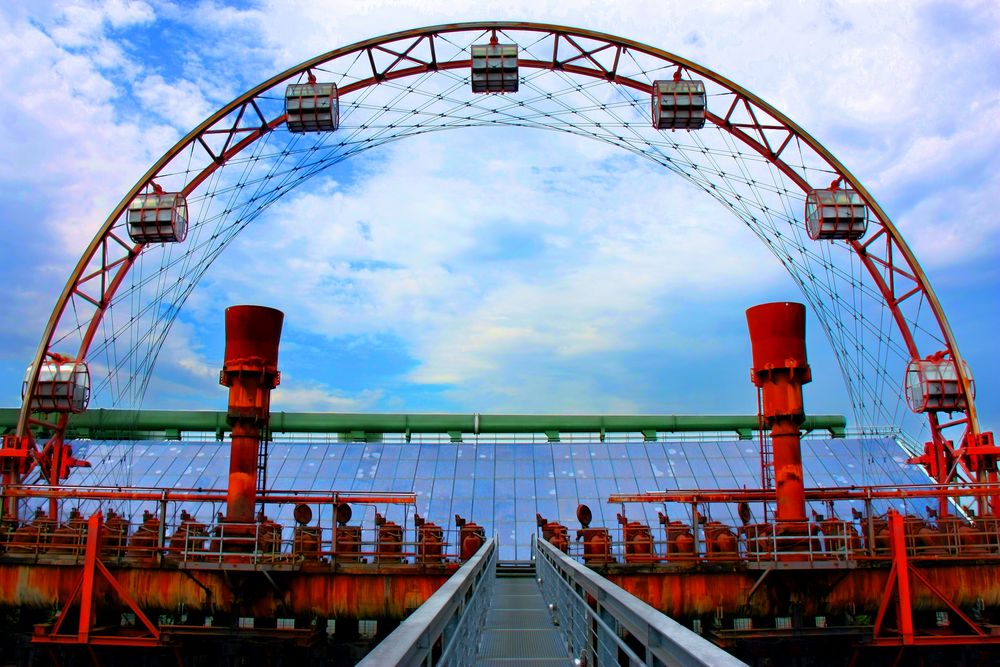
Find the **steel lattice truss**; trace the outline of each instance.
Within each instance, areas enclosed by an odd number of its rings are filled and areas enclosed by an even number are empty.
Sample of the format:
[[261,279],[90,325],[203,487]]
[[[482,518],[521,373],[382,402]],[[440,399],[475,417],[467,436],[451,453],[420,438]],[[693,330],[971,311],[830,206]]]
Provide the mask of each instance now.
[[[977,431],[973,406],[949,424],[909,412],[903,393],[903,375],[909,360],[943,350],[957,360],[958,352],[944,315],[914,257],[872,196],[825,149],[776,110],[732,82],[684,59],[624,39],[553,26],[489,23],[421,29],[378,38],[320,56],[267,81],[220,110],[163,157],[124,198],[81,259],[43,337],[34,367],[54,352],[89,361],[95,398],[100,404],[121,407],[140,405],[158,354],[182,305],[216,257],[277,199],[336,164],[384,143],[432,131],[479,126],[514,126],[571,133],[620,147],[669,169],[714,197],[755,234],[785,267],[818,318],[838,359],[858,424],[865,429],[896,425],[920,441],[953,428],[955,442],[961,442],[961,429]],[[826,187],[838,177],[862,194],[874,217],[866,235],[859,241],[812,241],[802,223],[806,190]],[[149,192],[153,181],[168,192],[185,192],[190,210],[190,231],[184,243],[134,245],[123,224],[125,207],[138,194]],[[708,124],[697,131],[659,131],[650,124],[650,93],[653,80],[671,79],[680,68],[681,77],[704,79],[708,95]],[[341,123],[336,132],[293,134],[284,128],[284,90],[288,83],[304,82],[308,73],[339,87]],[[487,42],[495,33],[500,42],[519,45],[520,91],[511,95],[473,94],[470,88],[470,45]],[[23,410],[21,432],[31,421]]]

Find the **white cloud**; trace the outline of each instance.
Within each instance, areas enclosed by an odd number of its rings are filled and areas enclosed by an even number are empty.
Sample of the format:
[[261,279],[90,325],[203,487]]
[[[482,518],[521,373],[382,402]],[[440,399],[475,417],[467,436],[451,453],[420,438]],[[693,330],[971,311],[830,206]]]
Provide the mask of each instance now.
[[104,5],[108,21],[116,28],[128,27],[151,22],[155,19],[155,13],[151,6],[145,2],[130,0],[111,0]]
[[168,81],[159,74],[152,74],[136,82],[133,87],[134,93],[148,110],[185,133],[199,124],[215,111],[219,107],[205,98],[204,87],[195,82],[183,79]]
[[272,394],[272,411],[340,412],[370,412],[378,405],[384,394],[382,390],[365,390],[352,396],[315,381],[306,380],[294,382],[292,386],[280,385]]
[[[588,155],[588,141],[549,133],[489,133],[480,130],[417,138],[392,146],[384,162],[370,162],[352,189],[332,181],[277,203],[214,267],[210,279],[214,290],[224,286],[231,303],[253,299],[288,311],[287,325],[329,338],[389,335],[400,341],[418,365],[403,378],[417,384],[444,385],[502,406],[523,405],[544,395],[566,407],[598,404],[602,386],[566,372],[546,381],[536,368],[587,366],[602,355],[631,353],[684,336],[674,320],[685,316],[665,304],[736,297],[781,283],[782,271],[741,226],[710,199],[654,165],[618,155]],[[637,406],[635,400],[618,398],[621,409]],[[699,351],[698,341],[685,341],[689,350]]]
[[[179,319],[174,324],[162,348],[154,376],[151,394],[156,397],[155,407],[178,409],[208,409],[225,410],[229,390],[219,384],[223,353],[222,340],[207,339],[203,328]],[[283,372],[282,383],[272,394],[272,410],[297,411],[363,412],[374,410],[384,396],[384,391],[379,389],[363,389],[353,394],[335,388],[309,377],[298,378],[294,372]],[[281,346],[286,354],[290,345],[286,342]]]
[[[0,143],[6,155],[17,157],[0,163],[0,179],[9,187],[27,188],[43,220],[11,218],[8,222],[51,236],[50,250],[67,264],[77,257],[121,195],[176,136],[176,132],[154,125],[124,121],[115,105],[120,96],[121,84],[113,78],[118,70],[103,70],[88,51],[69,50],[27,20],[11,23],[0,13],[0,31],[6,36],[0,45]],[[62,37],[64,43],[75,44],[75,36],[88,41],[103,23],[99,11],[85,21],[77,15],[88,13],[75,4],[66,9],[67,23],[75,27]]]
[[1000,174],[996,171],[972,188],[955,185],[935,188],[934,193],[920,201],[899,220],[906,237],[916,239],[911,245],[925,266],[960,265],[984,258],[996,258],[1000,253],[1000,238],[996,216],[996,193],[1000,192]]

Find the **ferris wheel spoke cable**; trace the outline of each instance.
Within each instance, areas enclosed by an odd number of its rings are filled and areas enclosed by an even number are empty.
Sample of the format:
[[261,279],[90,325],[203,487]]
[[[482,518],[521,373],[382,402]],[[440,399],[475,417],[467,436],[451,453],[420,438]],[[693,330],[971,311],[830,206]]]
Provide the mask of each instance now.
[[[633,119],[644,118],[646,103],[636,92],[595,79],[576,80],[566,72],[541,69],[525,73],[521,96],[485,96],[464,101],[459,94],[469,79],[455,70],[440,70],[432,87],[430,73],[424,73],[405,85],[393,79],[358,91],[351,102],[344,101],[342,132],[300,139],[281,128],[263,134],[251,152],[230,156],[190,198],[201,210],[190,231],[188,248],[145,249],[129,275],[130,283],[113,298],[91,351],[107,368],[106,379],[96,384],[95,393],[111,392],[115,404],[142,402],[157,357],[181,306],[207,268],[238,234],[281,196],[346,159],[398,139],[456,127],[508,125],[559,131],[616,146],[666,167],[714,197],[744,222],[785,266],[816,311],[846,375],[850,405],[871,415],[902,414],[903,394],[893,381],[899,371],[888,367],[909,362],[909,350],[897,332],[881,292],[857,256],[840,243],[817,245],[805,239],[800,212],[804,197],[771,162],[723,130],[678,134],[643,130]],[[782,157],[811,184],[836,172],[790,131]],[[914,335],[944,343],[921,293],[903,303],[902,316]],[[642,55],[642,63],[629,48],[621,48],[616,56],[635,67],[619,66],[619,75],[648,81],[677,67]],[[186,183],[210,166],[195,143],[157,175],[157,179],[179,177]],[[54,340],[81,339],[96,310],[74,292],[69,301],[71,315]],[[345,63],[348,69],[336,75],[339,80],[363,81],[369,76]],[[258,96],[262,110],[280,101],[274,87]],[[580,41],[581,54],[574,59],[598,57],[594,46]],[[558,59],[575,58],[567,41],[560,41]],[[553,46],[553,35],[542,35],[532,45]],[[735,93],[709,93],[736,102]],[[454,44],[457,59],[469,47]],[[334,71],[334,66],[314,68],[314,72]],[[448,62],[442,50],[438,62]]]

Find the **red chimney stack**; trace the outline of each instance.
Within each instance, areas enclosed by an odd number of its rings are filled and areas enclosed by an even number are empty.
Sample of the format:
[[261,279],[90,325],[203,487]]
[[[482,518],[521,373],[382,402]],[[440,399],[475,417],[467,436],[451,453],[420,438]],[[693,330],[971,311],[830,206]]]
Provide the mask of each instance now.
[[224,366],[220,374],[220,384],[230,388],[228,412],[228,419],[232,429],[232,437],[226,520],[235,523],[253,523],[256,496],[257,464],[261,435],[266,434],[270,412],[270,392],[280,382],[280,374],[277,367],[279,343],[284,314],[278,310],[261,306],[241,305],[227,308],[225,312],[226,342]]
[[811,381],[811,373],[806,357],[805,334],[805,306],[799,303],[778,302],[755,306],[746,311],[753,356],[752,382],[762,391],[762,414],[771,431],[776,499],[776,521],[781,522],[802,522],[806,521],[804,488],[799,426],[805,419],[802,394],[802,385]]

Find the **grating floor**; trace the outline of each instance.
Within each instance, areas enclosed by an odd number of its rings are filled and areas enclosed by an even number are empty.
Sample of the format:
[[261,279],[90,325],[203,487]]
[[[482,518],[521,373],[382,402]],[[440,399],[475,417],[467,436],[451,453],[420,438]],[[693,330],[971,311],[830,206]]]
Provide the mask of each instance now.
[[554,626],[533,575],[497,578],[494,595],[480,642],[476,665],[480,667],[509,667],[513,665],[529,667],[569,667],[573,665],[558,629]]

